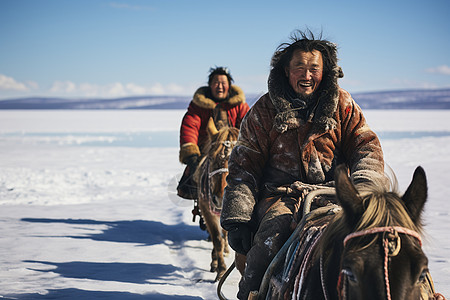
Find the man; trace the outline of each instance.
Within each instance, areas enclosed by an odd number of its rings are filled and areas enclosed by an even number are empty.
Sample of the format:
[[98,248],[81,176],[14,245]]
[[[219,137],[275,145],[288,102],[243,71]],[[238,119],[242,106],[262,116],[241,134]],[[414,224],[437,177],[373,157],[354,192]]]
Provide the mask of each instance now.
[[237,85],[232,85],[233,79],[227,68],[222,67],[210,68],[210,73],[208,79],[208,86],[200,87],[195,93],[183,118],[180,130],[180,143],[179,160],[187,166],[177,188],[178,196],[188,199],[197,199],[196,183],[192,181],[192,175],[197,167],[204,150],[203,148],[207,138],[206,126],[210,117],[212,116],[218,129],[222,126],[231,126],[239,128],[242,120],[249,109],[249,107],[245,100],[244,92]]
[[[279,191],[297,181],[307,184],[321,184],[333,181],[335,166],[345,163],[354,182],[361,182],[384,173],[384,161],[380,143],[376,135],[367,125],[361,110],[348,93],[339,87],[337,81],[343,74],[337,63],[337,46],[325,40],[315,39],[311,32],[300,32],[292,37],[292,43],[282,43],[273,56],[268,83],[268,93],[260,98],[249,111],[241,126],[240,138],[231,155],[221,218],[221,226],[229,232],[229,244],[238,253],[247,255],[247,264],[239,286],[238,299],[247,299],[249,292],[258,289],[265,271],[274,256],[288,238],[298,221],[297,213],[301,205],[299,198]],[[254,232],[253,245],[250,239]]]

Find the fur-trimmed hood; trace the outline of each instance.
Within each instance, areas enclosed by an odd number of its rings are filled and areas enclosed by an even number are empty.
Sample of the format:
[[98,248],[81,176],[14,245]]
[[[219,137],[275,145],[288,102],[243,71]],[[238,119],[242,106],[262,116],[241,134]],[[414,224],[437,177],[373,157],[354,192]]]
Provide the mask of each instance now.
[[[202,87],[198,88],[193,97],[192,102],[198,106],[202,108],[209,109],[214,109],[217,104],[212,98],[210,94],[210,89],[207,85]],[[225,103],[232,107],[245,102],[245,95],[242,89],[235,85],[231,85],[229,89],[229,97],[225,100],[220,103]]]
[[[299,110],[303,109],[302,103],[306,109],[306,104],[302,101],[296,98],[295,93],[290,85],[282,67],[280,65],[279,58],[274,57],[271,64],[272,66],[268,81],[268,90],[271,100],[277,111],[277,115],[275,116],[274,125],[279,132],[284,132],[289,129],[299,128],[300,124],[299,118],[301,118]],[[339,96],[339,88],[337,80],[343,77],[342,69],[339,66],[335,65],[330,68],[330,71],[324,74],[318,90],[318,99],[314,107],[308,108],[307,112],[306,121],[311,121],[317,131],[333,129],[337,126],[334,117],[338,104]],[[292,103],[299,102],[294,106]]]

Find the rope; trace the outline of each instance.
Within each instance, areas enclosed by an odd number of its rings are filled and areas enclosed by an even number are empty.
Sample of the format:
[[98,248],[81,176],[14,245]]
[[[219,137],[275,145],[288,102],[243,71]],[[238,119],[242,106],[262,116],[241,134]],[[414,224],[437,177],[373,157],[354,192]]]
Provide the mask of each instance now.
[[303,211],[303,217],[311,211],[311,206],[313,201],[316,196],[321,195],[335,195],[335,189],[333,188],[326,188],[324,187],[322,188],[310,191],[307,195],[304,202]]
[[[280,263],[282,263],[290,246],[296,241],[298,236],[307,222],[315,219],[334,210],[329,207],[323,207],[314,210],[309,213],[308,216],[304,216],[298,224],[296,228],[289,238],[275,256],[269,265],[265,273],[259,289],[259,296],[262,300],[265,298],[268,291],[270,279]],[[314,192],[310,197],[311,193],[306,196],[305,202],[311,202],[315,196]]]
[[323,257],[321,254],[320,259],[320,273],[322,289],[325,300],[328,300],[328,295],[325,282],[324,270],[323,263]]
[[235,267],[235,261],[233,261],[233,262],[224,274],[220,279],[217,288],[217,294],[220,300],[229,300],[223,295],[222,291],[222,287],[227,277],[228,277]]
[[398,226],[391,226],[387,227],[377,227],[352,233],[346,236],[343,243],[345,248],[346,243],[351,239],[356,237],[383,232],[389,232],[394,233],[394,231],[396,231],[400,233],[406,234],[416,238],[418,241],[420,246],[422,246],[422,243],[420,235],[415,231],[411,230],[410,229]]
[[391,300],[390,286],[389,281],[389,270],[388,266],[389,258],[389,250],[388,243],[389,243],[387,239],[383,239],[384,253],[385,253],[384,262],[384,272],[385,282],[386,288],[387,300]]

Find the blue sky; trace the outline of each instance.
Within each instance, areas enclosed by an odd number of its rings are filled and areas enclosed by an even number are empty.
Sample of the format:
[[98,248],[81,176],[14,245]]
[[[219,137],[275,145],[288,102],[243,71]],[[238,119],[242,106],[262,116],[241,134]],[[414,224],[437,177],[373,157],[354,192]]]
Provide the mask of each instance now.
[[314,32],[323,31],[323,36],[338,45],[338,54],[345,76],[340,82],[341,86],[351,92],[450,87],[450,0],[310,1],[269,1],[155,0],[0,0],[0,99],[29,96],[70,97],[94,97],[109,98],[139,95],[192,95],[197,87],[206,84],[208,71],[211,66],[228,66],[237,84],[247,93],[263,93],[267,91],[267,80],[271,56],[279,44],[287,41],[293,30],[309,28]]

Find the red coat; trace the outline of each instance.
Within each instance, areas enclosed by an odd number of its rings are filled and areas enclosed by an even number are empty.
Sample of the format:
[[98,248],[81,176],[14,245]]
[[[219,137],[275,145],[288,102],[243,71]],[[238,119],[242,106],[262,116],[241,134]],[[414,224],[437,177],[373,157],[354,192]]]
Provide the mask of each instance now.
[[187,111],[183,118],[180,131],[180,162],[185,163],[185,159],[194,154],[201,155],[203,147],[207,137],[206,126],[209,118],[213,116],[213,111],[216,106],[220,105],[222,110],[226,111],[229,125],[238,128],[240,127],[242,120],[249,109],[248,105],[245,101],[245,96],[241,88],[231,84],[230,91],[230,96],[227,100],[217,103],[207,96],[209,88],[207,86],[199,88],[195,93],[193,99],[190,103]]

